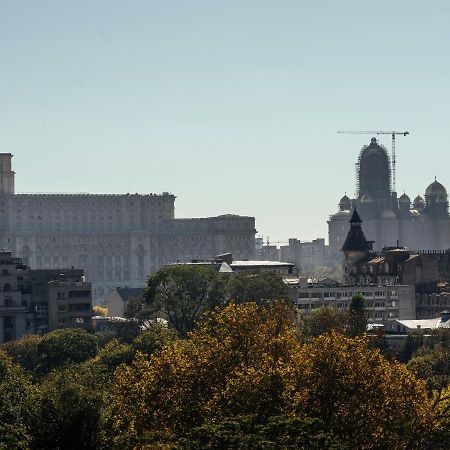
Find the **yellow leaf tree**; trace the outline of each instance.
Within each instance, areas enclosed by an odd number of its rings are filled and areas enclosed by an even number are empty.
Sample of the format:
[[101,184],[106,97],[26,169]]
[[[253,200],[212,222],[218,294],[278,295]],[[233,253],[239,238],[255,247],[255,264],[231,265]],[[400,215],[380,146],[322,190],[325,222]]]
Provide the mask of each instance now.
[[110,401],[104,413],[104,436],[109,445],[117,447],[138,446],[144,443],[153,446],[156,442],[176,446],[176,442],[196,427],[220,423],[230,418],[253,415],[262,426],[271,418],[279,416],[301,419],[317,418],[347,445],[357,448],[424,448],[422,439],[430,438],[436,431],[438,425],[423,382],[419,381],[401,364],[388,362],[378,351],[369,349],[365,338],[350,338],[334,333],[322,336],[307,344],[301,344],[296,338],[292,310],[281,302],[262,307],[249,303],[240,305],[233,304],[214,312],[185,340],[176,341],[151,357],[139,355],[131,365],[118,369]]

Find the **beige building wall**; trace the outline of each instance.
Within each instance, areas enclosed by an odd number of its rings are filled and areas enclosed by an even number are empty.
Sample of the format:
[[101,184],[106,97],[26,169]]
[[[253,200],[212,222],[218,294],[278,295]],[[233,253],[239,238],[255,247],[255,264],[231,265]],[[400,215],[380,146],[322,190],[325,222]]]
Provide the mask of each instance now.
[[124,303],[122,299],[117,290],[118,289],[113,289],[108,295],[106,299],[105,305],[108,310],[108,316],[113,317],[123,317],[124,309]]

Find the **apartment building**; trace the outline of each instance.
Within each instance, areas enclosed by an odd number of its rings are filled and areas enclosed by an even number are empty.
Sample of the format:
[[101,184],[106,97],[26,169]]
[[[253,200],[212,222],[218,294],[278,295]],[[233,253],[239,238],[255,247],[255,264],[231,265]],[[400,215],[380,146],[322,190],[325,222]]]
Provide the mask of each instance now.
[[416,319],[415,290],[414,286],[408,285],[378,286],[367,286],[341,285],[337,283],[334,286],[318,284],[303,286],[299,284],[295,286],[291,285],[290,287],[296,290],[296,304],[299,312],[307,312],[315,309],[321,306],[329,306],[338,310],[348,311],[353,295],[360,294],[365,298],[369,324],[373,323],[382,324],[386,331],[395,331],[394,323],[396,319]]
[[27,334],[41,334],[65,326],[90,328],[91,324],[92,308],[91,284],[85,281],[82,269],[52,269],[34,270],[25,265],[21,259],[13,257],[12,252],[2,251],[0,255],[0,343],[19,338]]

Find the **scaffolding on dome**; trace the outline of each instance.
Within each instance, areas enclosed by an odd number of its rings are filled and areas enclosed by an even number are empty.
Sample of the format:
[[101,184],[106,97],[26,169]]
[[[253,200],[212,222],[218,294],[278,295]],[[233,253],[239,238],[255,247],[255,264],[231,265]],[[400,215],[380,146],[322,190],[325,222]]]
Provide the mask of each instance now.
[[[356,176],[356,187],[355,198],[359,198],[361,194],[360,189],[360,168],[361,158],[364,152],[370,145],[364,145],[361,149],[359,156],[358,155],[358,160],[355,164]],[[388,151],[387,151],[386,147],[376,141],[375,141],[377,146],[379,146],[386,154],[388,160],[389,174],[389,190],[392,194],[392,165],[391,158]]]

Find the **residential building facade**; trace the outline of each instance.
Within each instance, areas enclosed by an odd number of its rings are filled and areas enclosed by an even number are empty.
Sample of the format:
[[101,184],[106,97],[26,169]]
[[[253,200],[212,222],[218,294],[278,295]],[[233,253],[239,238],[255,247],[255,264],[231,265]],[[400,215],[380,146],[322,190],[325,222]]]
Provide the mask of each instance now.
[[21,259],[13,257],[11,252],[2,251],[0,255],[0,343],[19,338],[27,334],[42,334],[63,327],[80,327],[89,329],[91,325],[92,307],[91,284],[85,281],[82,269],[54,269],[34,270],[25,265]]
[[393,286],[362,286],[348,285],[322,286],[319,284],[312,286],[303,286],[299,285],[295,286],[296,290],[296,304],[299,312],[307,312],[322,306],[329,306],[338,310],[348,311],[350,307],[352,297],[356,294],[362,294],[366,302],[366,310],[368,317],[369,324],[375,323],[384,325],[385,330],[394,331],[394,324],[396,319],[416,319],[415,304],[415,290],[414,286],[397,285]]

